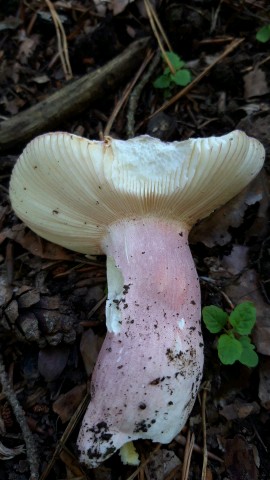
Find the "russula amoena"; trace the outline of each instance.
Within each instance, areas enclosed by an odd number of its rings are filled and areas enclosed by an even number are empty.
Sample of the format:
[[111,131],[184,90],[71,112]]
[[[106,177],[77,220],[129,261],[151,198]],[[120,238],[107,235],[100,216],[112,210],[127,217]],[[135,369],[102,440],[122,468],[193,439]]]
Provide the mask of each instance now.
[[188,234],[192,225],[232,198],[254,178],[263,165],[264,149],[259,142],[238,130],[220,137],[200,138],[180,142],[164,143],[147,135],[124,141],[107,138],[103,141],[92,141],[66,133],[56,133],[41,135],[28,144],[15,166],[10,182],[10,198],[15,212],[31,229],[44,238],[78,252],[86,254],[107,254],[108,297],[106,307],[107,333],[92,376],[90,404],[84,417],[78,440],[81,461],[91,467],[95,467],[119,449],[129,450],[129,442],[141,438],[163,443],[169,443],[184,425],[193,406],[202,376],[203,362],[203,343],[200,325],[200,292],[198,278],[188,244]]

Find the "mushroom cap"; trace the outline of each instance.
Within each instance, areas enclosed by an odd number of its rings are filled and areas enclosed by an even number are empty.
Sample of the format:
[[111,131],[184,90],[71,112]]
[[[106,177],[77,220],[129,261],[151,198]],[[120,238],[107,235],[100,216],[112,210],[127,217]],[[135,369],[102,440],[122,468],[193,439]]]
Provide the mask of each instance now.
[[219,137],[200,138],[166,143],[146,135],[124,141],[108,137],[103,141],[93,141],[68,133],[50,133],[37,137],[28,144],[15,165],[10,181],[10,196],[13,208],[17,215],[35,232],[48,240],[78,252],[94,254],[102,253],[102,241],[110,225],[124,218],[155,217],[179,221],[187,225],[187,230],[199,219],[203,218],[237,194],[253,179],[262,167],[264,159],[264,149],[261,143],[255,139],[248,137],[243,131],[235,131]]

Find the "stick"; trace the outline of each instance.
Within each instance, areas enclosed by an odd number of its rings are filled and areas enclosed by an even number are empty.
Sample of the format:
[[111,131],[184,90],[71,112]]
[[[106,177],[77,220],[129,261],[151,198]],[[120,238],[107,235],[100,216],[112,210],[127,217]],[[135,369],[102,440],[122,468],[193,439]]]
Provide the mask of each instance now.
[[30,480],[38,480],[39,476],[39,461],[38,461],[35,443],[31,432],[28,426],[26,419],[25,414],[21,406],[18,401],[15,393],[12,388],[5,370],[2,356],[0,353],[0,383],[2,386],[2,390],[11,406],[16,419],[21,429],[25,443],[26,447],[26,454],[30,469]]
[[194,86],[196,86],[201,80],[203,78],[208,74],[215,65],[221,61],[226,57],[244,41],[244,38],[237,38],[231,42],[219,56],[209,65],[196,77],[195,77],[193,81],[181,90],[179,92],[166,102],[152,114],[145,119],[142,123],[148,120],[154,116],[158,113],[163,111],[173,104],[192,90]]
[[114,89],[137,69],[143,59],[148,42],[148,38],[137,41],[133,43],[119,55],[104,66],[89,74],[67,85],[44,100],[0,124],[0,153],[8,149],[17,150],[21,143],[25,143],[37,135],[44,132],[53,130],[57,128],[67,119],[82,112],[89,107],[90,103],[96,101],[98,98],[103,97]]

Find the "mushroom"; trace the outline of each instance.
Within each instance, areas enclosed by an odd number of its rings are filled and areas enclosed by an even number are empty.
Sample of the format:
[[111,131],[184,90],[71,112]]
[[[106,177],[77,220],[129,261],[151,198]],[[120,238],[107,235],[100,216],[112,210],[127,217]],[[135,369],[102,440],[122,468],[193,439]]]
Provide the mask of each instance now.
[[240,130],[220,137],[200,138],[178,142],[164,143],[147,135],[124,141],[108,137],[103,141],[93,141],[66,133],[52,133],[39,136],[28,144],[15,166],[10,182],[10,198],[16,214],[35,232],[48,240],[84,254],[107,254],[108,297],[106,307],[107,333],[93,373],[91,385],[91,400],[83,420],[78,440],[81,461],[94,468],[120,448],[124,452],[131,451],[132,463],[138,462],[131,441],[141,438],[163,443],[169,443],[183,427],[192,409],[201,380],[203,367],[203,342],[200,324],[200,290],[197,274],[188,244],[188,234],[192,225],[235,196],[257,175],[264,162],[264,148],[257,140],[248,137]]

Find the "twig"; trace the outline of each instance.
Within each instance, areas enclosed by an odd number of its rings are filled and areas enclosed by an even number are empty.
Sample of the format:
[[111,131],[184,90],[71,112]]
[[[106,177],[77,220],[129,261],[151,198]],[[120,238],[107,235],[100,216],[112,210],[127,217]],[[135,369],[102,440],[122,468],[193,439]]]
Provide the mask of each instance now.
[[163,29],[155,11],[150,1],[151,0],[144,0],[145,7],[147,12],[152,29],[158,43],[159,47],[164,59],[166,62],[171,72],[171,73],[175,74],[175,70],[170,60],[166,54],[162,41],[160,37],[160,33],[168,48],[171,52],[172,50],[171,46]]
[[69,59],[68,48],[67,41],[64,28],[55,8],[54,4],[49,0],[45,0],[46,3],[49,9],[55,26],[57,37],[58,46],[58,50],[66,80],[72,79],[72,71]]
[[65,444],[73,430],[76,426],[79,419],[86,409],[89,402],[89,395],[87,394],[84,398],[74,414],[70,420],[68,425],[64,433],[58,443],[58,444],[50,461],[46,468],[41,475],[40,480],[45,480],[53,467],[54,464],[61,452],[65,448]]
[[227,56],[242,43],[245,39],[236,39],[231,42],[219,56],[209,65],[189,84],[169,100],[164,103],[161,107],[148,117],[144,120],[143,124],[158,113],[166,109],[188,93],[210,72],[213,67]]
[[[184,446],[186,445],[186,441],[187,441],[185,436],[181,434],[179,434],[175,437],[175,441],[181,445]],[[224,463],[223,459],[212,453],[208,451],[207,454],[208,458],[212,460],[216,461],[222,464],[223,463]],[[200,446],[195,443],[193,448],[194,452],[199,454],[203,454],[203,450]]]
[[11,406],[16,419],[21,429],[25,443],[26,447],[26,453],[31,475],[29,480],[39,480],[39,462],[37,456],[36,448],[32,434],[27,424],[25,413],[22,408],[18,401],[16,396],[12,388],[5,370],[3,359],[2,355],[0,353],[0,381],[2,386],[2,390]]
[[161,444],[158,444],[154,450],[152,451],[147,459],[141,463],[139,467],[129,476],[127,480],[134,480],[136,477],[144,468],[152,459],[153,455],[158,451],[160,450],[161,446]]
[[209,391],[210,387],[210,382],[208,381],[203,385],[202,402],[201,408],[202,412],[202,421],[203,441],[203,462],[202,469],[201,480],[206,480],[207,468],[208,453],[207,452],[207,445],[206,424],[206,414],[205,416],[206,408],[206,404],[207,392]]
[[195,439],[194,433],[190,434],[190,429],[188,432],[186,446],[184,454],[183,466],[182,469],[182,475],[181,480],[187,480],[188,478],[191,460],[194,445]]
[[14,266],[13,247],[13,243],[9,242],[8,243],[6,247],[6,256],[5,260],[7,272],[7,276],[8,284],[11,285],[13,281],[14,273]]
[[141,80],[136,86],[130,96],[129,105],[127,115],[127,134],[128,138],[133,138],[135,135],[135,113],[141,93],[144,87],[149,80],[157,65],[159,61],[161,53],[157,52],[152,61],[147,71],[144,75]]
[[91,309],[87,316],[87,320],[89,321],[89,320],[93,315],[106,300],[107,299],[107,295],[105,295],[102,299],[98,301],[96,305]]

